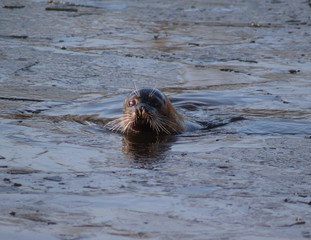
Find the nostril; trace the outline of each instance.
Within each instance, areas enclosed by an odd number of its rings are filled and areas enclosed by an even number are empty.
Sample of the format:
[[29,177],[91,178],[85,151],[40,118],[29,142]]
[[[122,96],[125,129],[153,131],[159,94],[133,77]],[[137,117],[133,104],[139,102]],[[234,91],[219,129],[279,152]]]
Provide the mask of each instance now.
[[143,117],[143,112],[145,111],[145,107],[144,106],[140,106],[140,107],[136,109],[136,115],[138,119],[142,119]]

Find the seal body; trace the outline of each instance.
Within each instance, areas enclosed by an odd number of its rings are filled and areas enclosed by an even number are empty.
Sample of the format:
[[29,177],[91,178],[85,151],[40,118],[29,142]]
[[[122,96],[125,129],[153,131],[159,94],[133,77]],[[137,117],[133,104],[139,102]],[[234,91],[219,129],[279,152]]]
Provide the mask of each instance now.
[[188,125],[180,114],[175,110],[170,101],[163,93],[156,89],[148,88],[142,88],[134,91],[128,95],[123,104],[123,113],[121,117],[111,122],[111,130],[120,131],[123,133],[140,133],[151,132],[156,135],[165,134],[175,134],[180,133],[186,130]]

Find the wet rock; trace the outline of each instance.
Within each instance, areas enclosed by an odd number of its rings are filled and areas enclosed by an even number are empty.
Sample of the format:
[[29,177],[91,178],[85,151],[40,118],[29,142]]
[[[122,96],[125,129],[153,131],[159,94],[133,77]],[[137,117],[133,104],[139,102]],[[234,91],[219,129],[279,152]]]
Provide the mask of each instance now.
[[2,5],[2,8],[13,9],[18,9],[23,8],[26,6],[24,5]]
[[221,70],[220,68],[220,71],[229,72],[239,73],[241,72],[233,69],[226,68],[222,68]]
[[50,181],[61,182],[62,181],[62,177],[58,176],[47,176],[49,177],[45,177],[42,179]]
[[10,211],[9,213],[11,216],[15,216],[16,214],[16,212],[15,211]]
[[11,180],[8,178],[4,178],[3,181],[9,183],[11,183]]
[[28,37],[28,35],[10,35],[9,37],[13,38],[22,39],[27,39]]
[[53,7],[46,7],[45,10],[48,11],[63,11],[72,12],[76,12],[79,10],[75,8],[62,7],[60,6],[55,6]]
[[288,73],[292,74],[296,74],[300,72],[300,70],[292,69],[288,71],[290,72]]
[[9,172],[7,173],[12,174],[29,174],[36,173],[40,172],[38,170],[28,169],[11,169],[7,171]]
[[196,43],[191,43],[193,42],[189,43],[188,44],[188,45],[193,46],[200,46],[200,44]]

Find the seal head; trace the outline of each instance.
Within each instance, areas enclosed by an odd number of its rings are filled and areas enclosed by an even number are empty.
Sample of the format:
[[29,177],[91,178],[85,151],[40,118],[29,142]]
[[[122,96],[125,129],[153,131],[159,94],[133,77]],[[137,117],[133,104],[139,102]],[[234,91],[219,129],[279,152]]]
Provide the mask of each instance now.
[[129,94],[125,100],[123,106],[123,114],[121,118],[114,120],[111,129],[116,131],[120,131],[124,133],[134,133],[151,132],[157,135],[164,134],[174,134],[179,133],[185,130],[185,126],[183,117],[178,114],[167,97],[157,89],[145,88],[136,90]]

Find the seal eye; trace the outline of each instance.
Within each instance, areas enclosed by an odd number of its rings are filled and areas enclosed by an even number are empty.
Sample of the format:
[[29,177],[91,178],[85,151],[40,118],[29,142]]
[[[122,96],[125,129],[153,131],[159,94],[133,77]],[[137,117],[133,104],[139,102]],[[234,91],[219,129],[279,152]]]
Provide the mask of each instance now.
[[132,107],[136,105],[136,100],[132,99],[134,100],[130,100],[128,104],[130,108],[131,107]]

